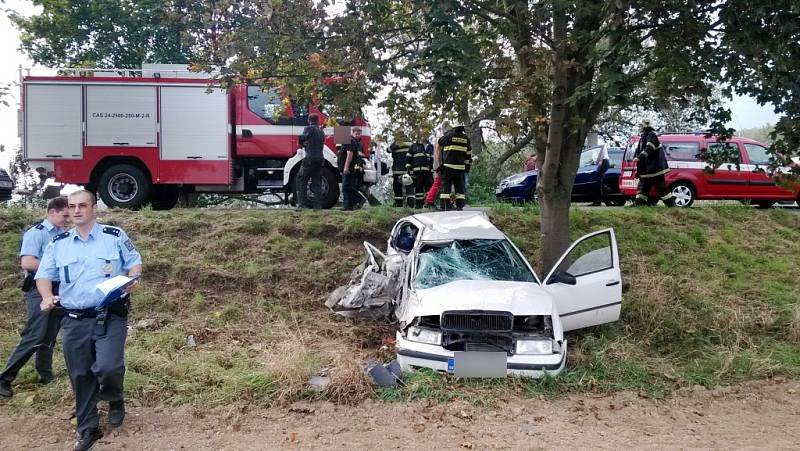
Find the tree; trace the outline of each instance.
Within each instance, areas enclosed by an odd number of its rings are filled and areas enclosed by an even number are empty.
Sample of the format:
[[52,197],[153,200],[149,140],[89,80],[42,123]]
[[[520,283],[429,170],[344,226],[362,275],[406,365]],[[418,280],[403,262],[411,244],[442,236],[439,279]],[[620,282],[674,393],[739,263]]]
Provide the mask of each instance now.
[[52,0],[33,0],[34,5],[42,7],[42,13],[26,17],[11,11],[8,16],[21,31],[21,49],[36,63],[51,67],[98,67],[139,68],[142,62],[163,63],[186,63],[191,54],[190,49],[192,38],[186,17],[195,2],[182,0],[94,0],[89,2]]

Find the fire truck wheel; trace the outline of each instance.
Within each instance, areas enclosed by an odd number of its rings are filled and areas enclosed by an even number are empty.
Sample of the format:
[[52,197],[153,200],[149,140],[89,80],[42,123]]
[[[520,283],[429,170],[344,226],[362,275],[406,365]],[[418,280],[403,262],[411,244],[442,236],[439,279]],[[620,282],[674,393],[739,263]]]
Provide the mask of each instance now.
[[142,207],[148,198],[150,187],[147,177],[142,170],[135,166],[128,164],[119,164],[111,167],[104,172],[100,178],[98,185],[99,196],[107,206],[134,209]]
[[[323,198],[322,201],[322,208],[329,209],[335,206],[338,202],[340,193],[337,173],[329,167],[325,166],[322,171],[322,181],[321,185]],[[297,193],[295,192],[291,201],[292,205],[294,205],[298,198]],[[307,195],[310,200],[313,196],[309,186],[308,188]],[[297,186],[294,178],[291,183],[291,186]]]
[[180,192],[178,188],[174,186],[157,186],[159,185],[153,187],[149,202],[153,209],[154,210],[168,210],[174,208],[178,203]]

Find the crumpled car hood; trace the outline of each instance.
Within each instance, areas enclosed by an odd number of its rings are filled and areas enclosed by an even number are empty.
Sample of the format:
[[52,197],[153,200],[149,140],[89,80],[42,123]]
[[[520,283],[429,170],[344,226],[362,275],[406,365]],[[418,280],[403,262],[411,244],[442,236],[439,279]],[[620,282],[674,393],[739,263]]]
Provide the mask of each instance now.
[[508,311],[515,315],[552,315],[554,306],[551,295],[535,283],[523,282],[472,280],[459,280],[432,288],[416,290],[417,297],[404,316],[408,318],[430,315],[438,315],[447,310],[471,310]]

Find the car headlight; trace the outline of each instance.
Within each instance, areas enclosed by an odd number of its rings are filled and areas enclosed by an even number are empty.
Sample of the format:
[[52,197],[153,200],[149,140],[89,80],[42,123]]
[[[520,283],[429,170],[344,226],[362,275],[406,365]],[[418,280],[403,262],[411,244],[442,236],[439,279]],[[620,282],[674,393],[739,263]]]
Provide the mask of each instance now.
[[504,181],[508,185],[516,185],[521,183],[524,182],[528,175],[524,174],[520,174],[522,175],[517,175],[506,178]]
[[442,340],[442,336],[441,332],[413,326],[408,329],[406,338],[411,341],[428,344],[437,345],[441,345]]
[[518,340],[516,344],[516,354],[529,355],[544,355],[553,353],[553,339],[532,339],[530,340]]

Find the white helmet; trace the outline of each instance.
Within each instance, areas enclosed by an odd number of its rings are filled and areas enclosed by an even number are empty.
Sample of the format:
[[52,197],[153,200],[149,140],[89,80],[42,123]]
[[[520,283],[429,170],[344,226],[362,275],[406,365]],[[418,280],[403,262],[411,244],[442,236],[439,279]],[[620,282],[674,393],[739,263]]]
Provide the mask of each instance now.
[[403,174],[401,178],[401,183],[405,186],[409,186],[413,184],[414,182],[413,177],[408,174]]

